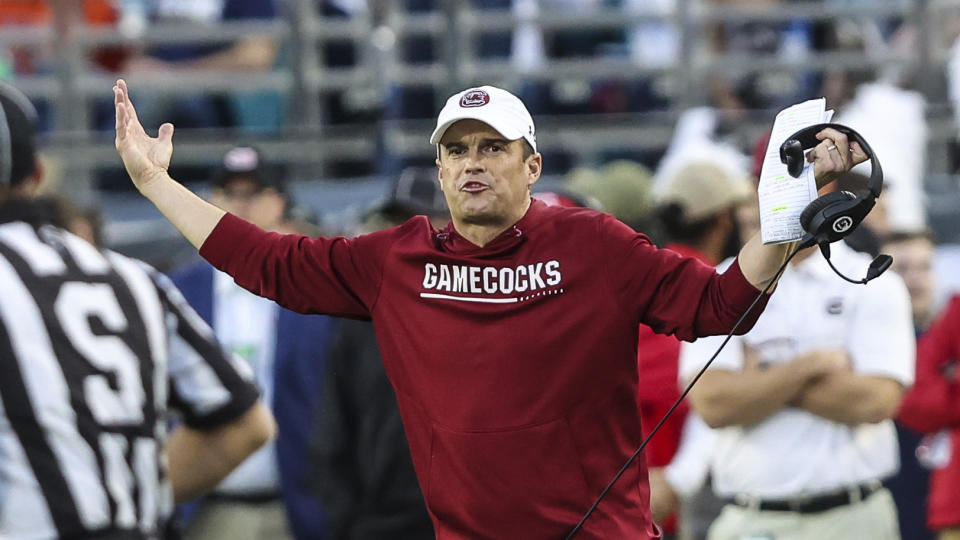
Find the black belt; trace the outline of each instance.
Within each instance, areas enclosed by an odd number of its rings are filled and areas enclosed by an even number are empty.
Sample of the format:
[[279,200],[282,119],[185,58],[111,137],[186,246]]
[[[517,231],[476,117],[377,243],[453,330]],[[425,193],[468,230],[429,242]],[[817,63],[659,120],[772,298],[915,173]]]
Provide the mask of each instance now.
[[237,493],[214,492],[205,496],[209,501],[219,502],[236,503],[254,505],[268,504],[280,501],[280,494],[276,492]]
[[68,534],[59,536],[61,540],[146,540],[156,537],[148,536],[139,530],[128,530],[103,529],[99,530],[75,534]]
[[781,511],[801,513],[818,513],[865,500],[881,489],[882,485],[878,482],[856,486],[832,493],[782,500],[772,500],[756,499],[749,497],[735,497],[725,500],[726,503],[748,508],[753,508],[763,511]]

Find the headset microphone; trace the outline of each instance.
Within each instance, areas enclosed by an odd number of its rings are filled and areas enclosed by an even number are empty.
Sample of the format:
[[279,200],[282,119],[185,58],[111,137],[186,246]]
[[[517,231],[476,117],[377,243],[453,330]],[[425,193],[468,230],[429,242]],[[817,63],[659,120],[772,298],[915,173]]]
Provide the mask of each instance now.
[[[841,278],[851,283],[858,284],[865,284],[879,276],[891,266],[893,260],[891,256],[886,254],[881,254],[874,258],[869,267],[866,276],[860,280],[854,280],[841,273],[833,264],[830,257],[830,243],[824,242],[819,244],[820,250],[831,269]],[[808,246],[801,245],[801,249]]]

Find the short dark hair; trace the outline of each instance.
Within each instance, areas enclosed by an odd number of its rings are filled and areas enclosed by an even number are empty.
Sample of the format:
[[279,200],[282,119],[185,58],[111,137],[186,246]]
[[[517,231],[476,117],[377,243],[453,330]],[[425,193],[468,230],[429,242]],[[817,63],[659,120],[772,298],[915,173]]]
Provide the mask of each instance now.
[[678,203],[672,202],[658,208],[655,213],[663,227],[665,233],[670,241],[680,243],[693,245],[702,241],[706,235],[717,223],[723,215],[732,213],[733,209],[726,209],[704,217],[698,220],[690,220],[685,214],[684,207]]
[[525,161],[535,153],[535,152],[531,144],[525,139],[521,139],[523,147],[522,157],[522,161]]

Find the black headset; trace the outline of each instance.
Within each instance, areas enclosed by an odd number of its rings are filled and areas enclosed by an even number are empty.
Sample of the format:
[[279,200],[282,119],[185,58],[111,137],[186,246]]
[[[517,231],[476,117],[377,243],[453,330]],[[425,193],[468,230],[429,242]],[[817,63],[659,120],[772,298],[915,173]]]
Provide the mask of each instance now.
[[825,128],[831,128],[847,136],[849,143],[857,142],[870,161],[871,171],[866,188],[853,193],[848,191],[839,191],[826,194],[810,202],[801,213],[799,221],[806,234],[801,240],[801,248],[818,244],[825,258],[835,273],[851,283],[865,283],[877,277],[891,265],[893,259],[888,255],[880,255],[872,261],[866,277],[858,281],[844,276],[831,264],[829,244],[843,238],[852,232],[863,220],[874,206],[883,186],[883,173],[881,164],[864,138],[854,130],[844,125],[833,123],[821,123],[801,129],[786,139],[780,146],[780,159],[787,167],[789,175],[799,177],[806,164],[805,151],[822,143],[815,136]]
[[818,244],[824,240],[831,242],[841,239],[854,229],[866,216],[873,207],[882,190],[883,174],[880,163],[863,137],[851,128],[839,124],[829,123],[815,125],[799,130],[782,143],[780,147],[780,159],[787,167],[789,174],[794,177],[799,177],[806,163],[805,151],[816,146],[821,142],[816,138],[816,134],[826,128],[832,128],[847,136],[849,141],[858,143],[871,162],[871,171],[867,188],[855,194],[847,191],[832,192],[814,200],[801,212],[800,224],[807,233],[815,238]]

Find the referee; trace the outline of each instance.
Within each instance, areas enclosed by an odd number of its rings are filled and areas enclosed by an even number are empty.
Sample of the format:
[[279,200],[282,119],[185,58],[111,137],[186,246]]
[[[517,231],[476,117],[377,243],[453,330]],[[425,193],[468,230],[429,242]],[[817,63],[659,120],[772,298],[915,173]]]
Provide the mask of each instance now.
[[[59,227],[56,212],[31,199],[43,176],[36,158],[33,128],[35,113],[27,98],[8,85],[0,84],[0,399],[0,539],[140,540],[163,538],[175,501],[187,500],[212,487],[273,434],[273,421],[245,370],[226,356],[209,330],[165,277],[145,264],[96,248]],[[177,409],[184,421],[168,434],[168,405]]]

